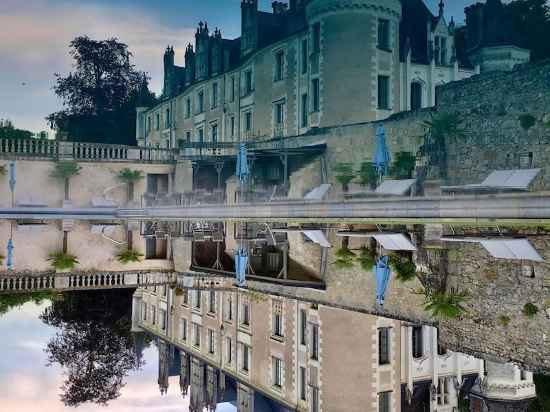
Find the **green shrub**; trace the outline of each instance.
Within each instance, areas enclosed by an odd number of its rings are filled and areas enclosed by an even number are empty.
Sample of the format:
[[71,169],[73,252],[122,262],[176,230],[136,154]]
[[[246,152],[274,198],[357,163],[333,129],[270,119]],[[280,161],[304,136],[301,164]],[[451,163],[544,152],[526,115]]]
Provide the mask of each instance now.
[[346,191],[349,184],[355,177],[355,173],[353,169],[353,165],[350,163],[337,163],[333,169],[336,174],[335,178],[343,187]]
[[397,256],[391,256],[390,263],[392,267],[396,274],[397,279],[403,282],[407,282],[413,280],[416,276],[416,266],[413,262],[408,259]]
[[371,188],[375,187],[377,183],[378,177],[376,170],[371,162],[363,162],[358,173],[359,177],[359,182],[362,186],[366,186]]
[[429,292],[425,290],[425,296],[424,309],[430,313],[432,317],[453,319],[457,318],[466,313],[466,308],[462,305],[468,298],[467,292],[461,292],[452,288],[450,292]]
[[337,259],[337,260],[333,262],[333,266],[341,270],[350,269],[354,267],[354,263],[353,260]]
[[464,136],[464,131],[461,127],[463,120],[457,113],[452,113],[440,112],[431,115],[431,119],[422,123],[423,126],[427,128],[429,133],[435,141],[440,143],[445,142],[448,137],[460,137]]
[[534,126],[536,122],[536,118],[533,116],[529,114],[524,114],[520,115],[518,119],[519,119],[521,127],[525,130],[528,130]]
[[7,174],[7,169],[5,165],[0,165],[0,176],[3,176]]
[[2,255],[0,255],[0,266],[4,265],[3,264],[4,256]]
[[360,253],[357,259],[362,269],[367,272],[372,270],[376,263],[376,260],[375,251],[371,250],[366,247],[362,247],[360,251]]
[[55,165],[53,170],[51,171],[50,176],[57,179],[63,180],[68,179],[79,174],[82,168],[76,162],[70,161],[58,161]]
[[142,179],[143,179],[144,176],[142,172],[138,170],[132,170],[128,168],[124,168],[126,169],[123,169],[119,172],[117,177],[122,181],[126,183],[131,183],[136,182]]
[[128,249],[121,251],[117,256],[117,260],[121,263],[126,264],[140,262],[142,257],[144,256],[144,255],[134,250],[129,250]]
[[72,269],[79,263],[76,256],[60,251],[50,254],[48,259],[51,263],[52,267],[57,270],[65,270]]
[[532,303],[528,303],[524,305],[523,310],[523,314],[527,317],[531,318],[535,316],[538,312],[539,310],[537,306]]
[[400,179],[407,179],[411,178],[411,177],[416,165],[416,157],[410,152],[396,152],[395,159],[390,170],[390,174],[395,178]]
[[510,324],[511,319],[507,316],[505,315],[501,315],[500,317],[499,315],[498,321],[501,326],[506,327]]
[[356,255],[352,251],[345,247],[338,249],[335,253],[336,261],[332,263],[336,268],[341,269],[350,269],[354,266],[355,262]]

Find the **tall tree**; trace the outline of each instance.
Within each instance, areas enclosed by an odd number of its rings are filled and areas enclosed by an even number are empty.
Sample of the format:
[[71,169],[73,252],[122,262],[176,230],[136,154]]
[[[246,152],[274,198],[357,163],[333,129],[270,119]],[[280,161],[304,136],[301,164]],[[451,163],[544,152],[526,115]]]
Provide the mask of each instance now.
[[0,138],[11,139],[29,139],[33,137],[33,133],[29,131],[15,128],[13,124],[10,120],[6,119],[0,119]]
[[539,61],[550,57],[550,21],[550,7],[547,0],[515,0],[505,5],[511,15],[514,27],[520,38],[521,46],[532,51],[532,61]]
[[146,74],[137,70],[131,61],[132,53],[128,51],[127,45],[114,38],[100,41],[81,36],[74,39],[70,44],[70,54],[74,60],[74,71],[64,77],[56,73],[54,91],[63,103],[63,110],[49,115],[47,119],[53,127],[67,135],[69,140],[108,143],[135,144],[135,108],[138,101],[142,104],[149,105],[154,103],[154,96],[148,91]]
[[60,329],[50,341],[45,349],[50,364],[58,364],[64,369],[65,375],[61,398],[65,405],[75,407],[87,402],[104,405],[120,396],[120,391],[124,384],[124,378],[130,371],[139,367],[138,357],[134,351],[131,331],[132,290],[111,290],[103,291],[70,292],[65,294],[63,300],[54,302],[41,316],[42,322]]

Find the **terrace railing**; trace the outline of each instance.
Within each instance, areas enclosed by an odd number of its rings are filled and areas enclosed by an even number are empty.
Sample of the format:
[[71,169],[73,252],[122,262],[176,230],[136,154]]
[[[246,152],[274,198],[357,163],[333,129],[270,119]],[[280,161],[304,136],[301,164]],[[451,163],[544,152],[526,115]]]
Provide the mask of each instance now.
[[176,161],[176,152],[172,150],[158,148],[103,144],[31,139],[0,139],[0,158],[33,159],[70,160],[96,162],[100,161],[111,162],[136,162],[159,163],[170,163]]

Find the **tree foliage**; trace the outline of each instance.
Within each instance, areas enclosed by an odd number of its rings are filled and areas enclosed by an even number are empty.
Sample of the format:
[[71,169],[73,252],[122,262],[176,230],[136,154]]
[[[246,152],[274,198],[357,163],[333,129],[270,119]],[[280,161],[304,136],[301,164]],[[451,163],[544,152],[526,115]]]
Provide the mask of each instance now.
[[432,317],[445,319],[446,318],[452,319],[460,317],[466,312],[466,308],[464,307],[464,303],[468,298],[468,293],[464,291],[459,291],[452,288],[449,292],[441,291],[432,291],[428,289],[425,289],[419,293],[424,294],[425,300],[424,305],[424,309],[430,313]]
[[139,368],[140,365],[132,344],[131,325],[132,290],[112,290],[104,291],[68,292],[62,301],[54,302],[41,316],[42,322],[60,329],[50,341],[45,349],[49,364],[57,364],[64,369],[65,380],[61,388],[62,392],[61,398],[65,405],[76,407],[88,402],[104,405],[120,396],[120,391],[124,385],[124,379],[131,370]]
[[3,294],[0,295],[0,316],[8,313],[11,309],[20,307],[29,302],[32,302],[38,305],[47,300],[52,300],[54,296],[51,292],[34,292],[32,293],[25,293]]
[[393,163],[391,168],[390,173],[394,178],[401,179],[410,179],[415,168],[416,162],[416,157],[410,152],[397,152]]
[[51,263],[52,267],[57,270],[68,270],[72,269],[79,263],[76,256],[66,253],[62,251],[58,251],[50,254],[48,259]]
[[405,258],[401,256],[396,255],[391,257],[390,262],[392,267],[396,274],[396,278],[403,282],[407,282],[415,279],[416,275],[416,265],[409,259]]
[[137,251],[133,250],[123,250],[117,254],[117,259],[120,263],[125,264],[140,262],[142,258],[144,255],[141,253]]
[[127,168],[123,168],[118,174],[118,179],[126,183],[134,183],[144,178],[143,172],[142,172],[138,170],[134,170]]
[[351,163],[344,163],[340,162],[342,163],[338,163],[334,166],[335,178],[343,187],[344,190],[346,191],[350,182],[355,178],[355,172]]
[[367,272],[372,270],[376,263],[376,254],[375,250],[368,248],[364,246],[360,250],[359,255],[357,259],[362,269]]
[[366,186],[372,189],[377,185],[378,175],[372,163],[373,162],[362,162],[360,168],[358,175],[359,175],[359,182],[362,186]]
[[10,120],[6,119],[0,119],[0,139],[29,139],[33,137],[33,133],[27,130],[23,130],[21,129],[15,128],[13,124]]
[[98,41],[82,35],[70,42],[70,54],[74,61],[74,71],[63,77],[59,74],[55,74],[56,80],[54,91],[63,103],[63,110],[49,115],[47,119],[53,127],[67,134],[69,140],[106,143],[135,144],[135,105],[152,105],[155,97],[148,91],[146,74],[135,69],[131,61],[132,54],[128,50],[127,45],[114,38]]
[[511,16],[514,27],[519,36],[519,45],[532,51],[532,61],[538,61],[550,58],[550,43],[548,39],[550,35],[550,6],[546,0],[515,0],[504,6],[508,9]]
[[59,161],[55,163],[54,169],[50,172],[50,177],[61,180],[65,180],[70,178],[79,174],[82,168],[76,162],[70,161]]

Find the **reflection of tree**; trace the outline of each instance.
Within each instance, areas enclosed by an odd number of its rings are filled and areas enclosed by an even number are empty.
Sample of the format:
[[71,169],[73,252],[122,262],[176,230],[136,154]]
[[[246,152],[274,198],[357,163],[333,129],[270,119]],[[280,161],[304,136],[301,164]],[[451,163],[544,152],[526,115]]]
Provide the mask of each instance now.
[[12,309],[23,306],[26,302],[32,302],[38,305],[44,301],[53,299],[54,295],[50,292],[34,292],[32,293],[24,293],[2,294],[0,296],[0,316],[4,315]]
[[131,322],[132,291],[124,290],[110,290],[112,291],[70,292],[65,294],[63,301],[54,302],[41,316],[42,322],[61,329],[48,344],[45,350],[50,364],[58,364],[65,369],[65,380],[62,387],[63,392],[61,399],[68,406],[78,406],[83,403],[90,402],[105,405],[108,401],[118,398],[124,384],[123,380],[129,371],[139,367],[132,345]]

